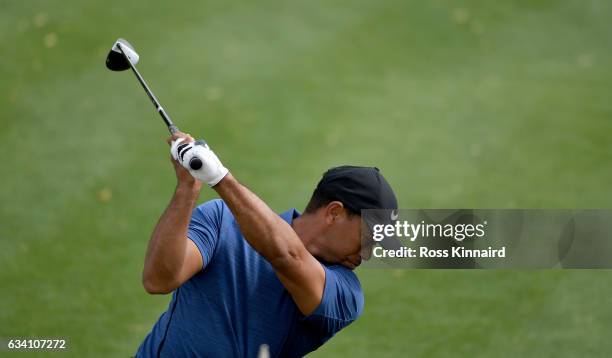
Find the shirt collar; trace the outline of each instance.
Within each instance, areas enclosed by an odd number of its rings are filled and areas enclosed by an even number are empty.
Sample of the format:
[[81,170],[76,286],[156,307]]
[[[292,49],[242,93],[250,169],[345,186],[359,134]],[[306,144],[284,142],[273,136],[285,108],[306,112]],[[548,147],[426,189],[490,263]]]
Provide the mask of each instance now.
[[280,214],[279,216],[284,220],[291,225],[294,219],[295,219],[301,215],[295,208],[292,208]]

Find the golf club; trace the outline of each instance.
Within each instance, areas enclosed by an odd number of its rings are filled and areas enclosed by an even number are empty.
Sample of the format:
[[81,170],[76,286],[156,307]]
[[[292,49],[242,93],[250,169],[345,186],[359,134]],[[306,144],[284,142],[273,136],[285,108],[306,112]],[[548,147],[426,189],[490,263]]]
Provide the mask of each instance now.
[[[123,71],[131,68],[132,71],[147,94],[149,98],[164,121],[170,133],[173,134],[180,130],[174,124],[161,105],[138,71],[135,66],[138,62],[140,57],[131,44],[124,39],[119,38],[113,45],[106,59],[106,67],[113,71]],[[192,170],[197,170],[201,168],[203,164],[201,159],[196,155],[190,160],[189,165]],[[203,140],[199,140],[194,144],[199,145],[207,145]],[[181,144],[181,146],[186,146],[186,144]]]

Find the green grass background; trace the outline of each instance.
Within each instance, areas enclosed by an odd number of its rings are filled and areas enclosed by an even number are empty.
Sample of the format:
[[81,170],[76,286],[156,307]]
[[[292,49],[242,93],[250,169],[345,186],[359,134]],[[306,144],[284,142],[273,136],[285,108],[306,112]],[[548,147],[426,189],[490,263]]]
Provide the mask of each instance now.
[[[395,188],[403,208],[607,208],[611,207],[612,113],[612,3],[602,0],[414,1],[131,1],[0,1],[0,336],[68,336],[71,356],[127,356],[133,353],[165,307],[170,297],[146,295],[139,282],[147,239],[175,184],[162,124],[131,73],[109,73],[103,64],[107,51],[117,37],[130,39],[142,56],[139,68],[172,117],[182,129],[207,140],[227,167],[275,209],[302,208],[323,171],[330,166],[349,163],[379,166]],[[366,293],[366,308],[363,317],[312,356],[390,357],[609,356],[612,352],[611,271],[449,271],[360,269],[359,273]],[[214,197],[211,190],[203,190],[201,202]]]

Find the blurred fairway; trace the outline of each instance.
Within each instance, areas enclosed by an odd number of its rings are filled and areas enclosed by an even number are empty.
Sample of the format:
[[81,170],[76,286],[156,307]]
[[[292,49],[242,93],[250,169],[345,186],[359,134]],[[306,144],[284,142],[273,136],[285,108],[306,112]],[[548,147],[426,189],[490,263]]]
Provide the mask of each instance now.
[[[330,166],[347,163],[379,166],[398,193],[401,208],[611,208],[612,198],[612,69],[612,4],[608,1],[308,1],[154,2],[0,1],[0,159],[0,336],[68,337],[72,356],[124,357],[133,354],[169,301],[169,296],[148,296],[140,285],[140,275],[148,236],[170,197],[175,180],[168,157],[165,128],[132,75],[106,71],[105,56],[116,37],[129,39],[142,56],[139,68],[172,118],[187,132],[206,139],[231,171],[279,212],[293,206],[302,209],[322,172]],[[312,356],[363,357],[423,357],[612,356],[611,271],[401,271],[359,270],[366,295],[365,315]],[[201,202],[212,198],[212,190],[203,190]]]

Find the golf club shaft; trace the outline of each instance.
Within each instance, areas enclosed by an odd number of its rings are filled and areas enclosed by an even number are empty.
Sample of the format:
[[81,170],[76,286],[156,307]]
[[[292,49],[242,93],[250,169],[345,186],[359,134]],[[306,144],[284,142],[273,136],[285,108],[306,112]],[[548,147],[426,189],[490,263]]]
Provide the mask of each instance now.
[[174,124],[161,105],[144,80],[136,68],[131,62],[123,50],[122,45],[118,43],[118,47],[138,80],[154,105],[167,126],[171,134],[178,132],[179,130]]

